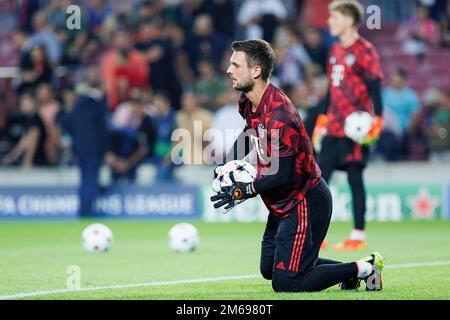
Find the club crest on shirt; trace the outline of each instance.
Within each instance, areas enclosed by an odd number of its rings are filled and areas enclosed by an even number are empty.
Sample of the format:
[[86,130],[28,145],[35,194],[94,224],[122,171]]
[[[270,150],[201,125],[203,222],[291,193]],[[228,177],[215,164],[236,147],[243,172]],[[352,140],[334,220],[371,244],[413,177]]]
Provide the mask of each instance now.
[[355,55],[350,53],[345,56],[345,62],[348,66],[352,67],[351,66],[355,63],[356,59]]
[[331,56],[329,59],[329,63],[331,64],[335,64],[336,62],[336,57],[335,56]]
[[258,124],[258,132],[259,138],[264,138],[265,132],[265,128],[263,124]]

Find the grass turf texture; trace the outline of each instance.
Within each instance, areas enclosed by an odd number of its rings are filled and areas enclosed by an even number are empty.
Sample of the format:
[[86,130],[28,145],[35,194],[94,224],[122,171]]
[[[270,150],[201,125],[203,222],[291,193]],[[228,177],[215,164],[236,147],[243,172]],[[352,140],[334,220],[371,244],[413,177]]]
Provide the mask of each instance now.
[[[200,232],[201,240],[199,248],[194,253],[178,254],[170,251],[167,245],[167,232],[175,222],[96,220],[83,220],[74,222],[0,222],[0,296],[46,290],[67,289],[67,266],[78,265],[81,270],[81,288],[163,281],[209,278],[239,275],[257,275],[259,271],[260,242],[264,227],[262,223],[249,223],[213,224],[193,222]],[[384,273],[385,287],[382,292],[365,292],[363,286],[359,291],[342,292],[337,285],[319,293],[273,293],[270,282],[260,277],[256,278],[213,282],[164,285],[63,293],[32,296],[24,299],[282,299],[450,299],[450,265],[386,269]],[[360,258],[375,250],[380,251],[386,258],[386,265],[440,261],[450,261],[450,221],[406,221],[393,223],[370,222],[368,226],[369,249],[357,252],[334,252],[329,249],[321,252],[320,256],[345,261],[352,261]],[[93,254],[84,251],[79,243],[82,229],[92,222],[100,222],[109,226],[114,234],[114,244],[112,250],[103,254]],[[352,225],[345,223],[331,223],[327,239],[330,244],[342,240],[348,233]]]

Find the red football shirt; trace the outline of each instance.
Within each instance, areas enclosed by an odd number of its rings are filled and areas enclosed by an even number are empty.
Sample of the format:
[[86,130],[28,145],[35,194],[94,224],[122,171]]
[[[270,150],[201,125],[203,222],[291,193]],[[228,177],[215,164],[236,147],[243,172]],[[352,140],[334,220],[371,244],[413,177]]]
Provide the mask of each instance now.
[[287,215],[304,197],[306,193],[320,181],[321,172],[313,156],[312,145],[298,112],[289,99],[281,90],[271,84],[269,84],[261,99],[259,106],[255,112],[251,112],[252,102],[242,93],[239,103],[239,112],[246,122],[248,127],[247,133],[249,134],[252,143],[257,152],[258,175],[257,179],[276,172],[277,167],[275,158],[279,157],[296,156],[295,178],[294,183],[261,194],[262,199],[271,213],[279,217]]
[[372,101],[366,83],[372,80],[383,79],[378,53],[372,44],[360,36],[350,47],[345,48],[339,43],[334,44],[330,51],[327,66],[327,73],[330,83],[329,82],[330,103],[327,110],[328,120],[328,135],[338,137],[344,137],[345,135],[343,128],[346,116],[355,111],[366,111],[373,114]]

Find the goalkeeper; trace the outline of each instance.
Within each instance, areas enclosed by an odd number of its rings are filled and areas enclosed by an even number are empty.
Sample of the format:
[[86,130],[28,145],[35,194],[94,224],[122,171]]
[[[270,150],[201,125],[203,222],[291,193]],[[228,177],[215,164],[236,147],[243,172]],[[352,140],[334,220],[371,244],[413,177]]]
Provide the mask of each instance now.
[[[382,128],[382,115],[381,83],[383,76],[377,51],[371,43],[358,35],[357,28],[363,17],[363,8],[356,0],[336,0],[329,5],[330,15],[328,20],[331,34],[338,37],[340,41],[331,47],[327,67],[327,74],[329,78],[329,90],[322,114],[318,116],[312,138],[315,150],[320,151],[318,161],[324,180],[328,182],[335,169],[346,171],[353,199],[354,227],[350,234],[348,239],[331,247],[335,250],[359,250],[367,248],[365,229],[366,193],[363,181],[363,170],[367,164],[369,153],[368,145],[376,140],[380,136]],[[365,111],[375,115],[374,122],[365,142],[361,145],[345,136],[344,123],[347,116],[356,111]],[[325,241],[322,248],[326,247]]]
[[[232,42],[233,53],[227,73],[233,83],[233,88],[242,92],[239,102],[239,112],[246,122],[246,128],[236,142],[232,150],[232,160],[247,154],[251,144],[257,153],[258,165],[258,175],[253,183],[246,183],[235,180],[231,173],[232,186],[223,187],[221,192],[211,198],[215,208],[232,208],[236,203],[260,194],[269,212],[262,243],[260,267],[262,276],[272,281],[272,288],[278,292],[319,291],[340,283],[344,289],[354,289],[359,285],[360,279],[378,279],[377,285],[366,287],[370,289],[381,289],[381,272],[383,268],[382,257],[376,252],[366,258],[350,263],[343,263],[318,257],[320,246],[327,232],[332,212],[332,198],[326,182],[322,179],[320,170],[313,156],[312,147],[304,126],[295,108],[287,96],[279,89],[269,82],[275,59],[273,50],[269,44],[262,40],[248,40]],[[244,140],[247,142],[244,154],[239,155],[239,147]]]

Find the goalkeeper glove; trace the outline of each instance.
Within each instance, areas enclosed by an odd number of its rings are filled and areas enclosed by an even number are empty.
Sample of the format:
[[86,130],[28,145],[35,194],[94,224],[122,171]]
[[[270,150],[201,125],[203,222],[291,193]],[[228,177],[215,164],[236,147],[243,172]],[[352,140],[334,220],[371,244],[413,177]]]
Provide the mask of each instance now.
[[219,174],[221,169],[222,169],[223,165],[218,165],[220,166],[216,166],[214,169],[214,179],[216,179],[217,178]]
[[383,128],[383,121],[381,116],[375,116],[374,121],[371,128],[368,133],[363,144],[365,145],[369,145],[377,141],[379,138],[382,132]]
[[314,149],[317,153],[321,151],[322,141],[327,132],[328,116],[324,114],[320,114],[317,119],[316,121],[314,130],[312,136],[312,141]]
[[245,200],[256,196],[253,190],[252,186],[252,182],[247,183],[243,182],[236,182],[234,176],[234,172],[230,172],[230,178],[232,183],[230,186],[222,187],[222,191],[216,195],[213,196],[209,199],[213,202],[216,209],[226,205],[224,209],[226,210],[230,209],[234,206],[236,201],[239,203]]

